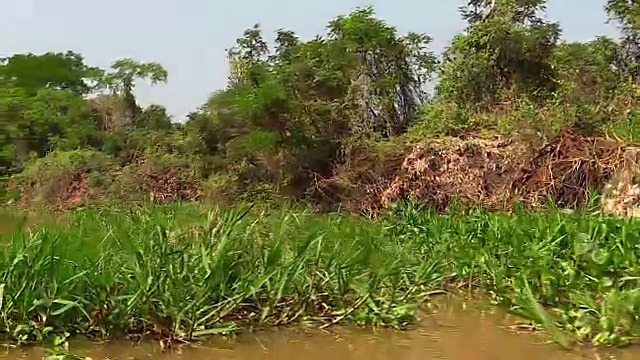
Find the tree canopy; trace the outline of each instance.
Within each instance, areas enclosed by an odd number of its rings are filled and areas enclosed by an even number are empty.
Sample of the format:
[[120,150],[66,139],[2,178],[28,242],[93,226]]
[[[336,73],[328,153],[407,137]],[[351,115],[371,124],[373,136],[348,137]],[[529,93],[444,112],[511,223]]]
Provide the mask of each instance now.
[[[637,117],[640,8],[635,1],[609,0],[603,10],[621,27],[619,40],[601,36],[587,42],[569,42],[563,39],[561,24],[544,19],[545,0],[469,0],[459,13],[467,23],[440,55],[430,49],[432,37],[423,33],[400,34],[395,27],[376,17],[372,7],[360,8],[327,23],[326,32],[310,39],[302,39],[292,30],[278,29],[273,46],[268,45],[258,24],[244,31],[228,53],[230,75],[226,86],[213,92],[204,104],[180,121],[171,118],[160,104],[141,109],[135,98],[135,83],[141,79],[153,84],[167,82],[170,76],[160,63],[144,63],[128,58],[115,60],[108,70],[88,65],[78,53],[15,54],[0,60],[0,167],[3,176],[16,176],[35,161],[61,152],[90,151],[102,153],[123,168],[154,158],[154,164],[184,162],[184,168],[211,182],[220,182],[243,193],[267,187],[272,191],[305,194],[319,177],[329,176],[361,155],[377,151],[380,144],[409,142],[417,138],[452,136],[471,133],[533,134],[544,139],[567,127],[588,134],[610,133],[634,143],[640,134]],[[435,80],[435,91],[429,94],[425,87]]]

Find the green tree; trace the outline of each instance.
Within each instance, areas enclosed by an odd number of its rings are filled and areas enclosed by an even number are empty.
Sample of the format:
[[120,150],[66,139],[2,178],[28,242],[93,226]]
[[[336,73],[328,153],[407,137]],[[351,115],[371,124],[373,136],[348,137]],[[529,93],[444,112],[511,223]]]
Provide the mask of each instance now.
[[592,104],[609,99],[616,94],[617,90],[624,82],[616,68],[619,52],[619,44],[611,38],[599,37],[594,40],[585,43],[577,42],[563,42],[558,45],[554,52],[552,64],[556,72],[559,88],[562,93],[562,98],[572,103]]
[[640,3],[635,0],[608,0],[605,6],[605,9],[610,19],[616,21],[620,26],[622,33],[619,56],[616,64],[618,69],[622,74],[631,78],[638,82],[640,79]]
[[111,66],[112,70],[106,73],[102,80],[102,85],[110,91],[113,102],[122,103],[122,115],[126,120],[126,124],[123,124],[126,128],[131,129],[135,126],[135,122],[141,114],[142,110],[137,103],[134,90],[135,90],[136,81],[147,80],[153,85],[166,82],[168,77],[168,72],[159,63],[151,62],[144,63],[133,59],[126,58],[115,61]]
[[555,71],[550,63],[561,32],[558,24],[545,21],[536,14],[545,9],[545,0],[498,0],[491,2],[482,0],[471,0],[469,4],[461,9],[462,16],[470,23],[465,31],[455,36],[445,52],[440,81],[437,87],[437,95],[441,100],[455,103],[465,107],[488,109],[503,101],[507,101],[522,94],[534,100],[543,99],[556,89]]
[[67,53],[19,54],[3,59],[0,65],[0,129],[3,135],[0,144],[2,151],[1,167],[5,168],[18,166],[31,156],[43,156],[54,148],[73,148],[81,146],[91,146],[99,143],[96,122],[85,102],[84,96],[97,88],[103,72],[99,69],[85,65],[82,56],[72,52]]
[[82,56],[72,51],[64,53],[57,53],[49,52],[41,55],[31,54],[16,54],[12,56],[0,59],[0,78],[4,84],[10,83],[15,87],[23,89],[30,95],[35,95],[40,89],[45,88],[60,90],[68,90],[80,94],[85,94],[93,90],[97,85],[103,73],[101,69],[87,66]]
[[143,110],[138,117],[137,121],[135,123],[136,128],[142,128],[150,130],[169,130],[173,128],[173,125],[171,120],[171,116],[169,116],[165,107],[157,104],[152,104]]
[[436,69],[436,57],[428,48],[431,38],[425,34],[410,33],[401,36],[396,29],[375,17],[372,8],[362,8],[344,16],[340,16],[329,23],[327,33],[308,41],[303,41],[292,31],[279,30],[276,35],[275,48],[269,49],[257,25],[246,31],[229,52],[230,76],[227,89],[214,94],[200,111],[190,117],[186,128],[198,130],[209,151],[225,157],[232,164],[245,164],[243,169],[252,173],[252,178],[271,179],[275,176],[297,184],[303,189],[315,173],[329,175],[336,164],[347,161],[351,150],[363,141],[404,133],[415,118],[425,97],[424,86]]

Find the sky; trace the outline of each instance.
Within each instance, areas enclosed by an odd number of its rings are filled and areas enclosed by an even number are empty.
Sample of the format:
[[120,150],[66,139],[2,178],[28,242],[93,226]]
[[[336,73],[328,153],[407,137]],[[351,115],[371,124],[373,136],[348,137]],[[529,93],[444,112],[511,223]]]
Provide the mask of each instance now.
[[[18,53],[74,50],[82,54],[87,64],[107,68],[115,59],[128,57],[143,61],[160,62],[169,72],[168,83],[154,86],[140,85],[136,90],[140,103],[145,106],[151,103],[163,104],[177,121],[202,104],[212,92],[225,86],[228,73],[225,50],[232,46],[245,29],[259,22],[267,38],[280,28],[293,30],[304,39],[323,33],[327,23],[336,16],[347,13],[359,6],[373,6],[377,16],[385,20],[403,33],[410,31],[427,33],[434,38],[432,48],[439,53],[454,35],[464,27],[457,9],[465,0],[327,0],[306,2],[299,0],[237,0],[220,2],[212,0],[123,0],[98,1],[74,0],[3,0],[0,15],[0,57]],[[599,35],[616,36],[616,27],[607,23],[603,8],[606,0],[549,0],[546,18],[561,23],[565,40],[584,41]]]

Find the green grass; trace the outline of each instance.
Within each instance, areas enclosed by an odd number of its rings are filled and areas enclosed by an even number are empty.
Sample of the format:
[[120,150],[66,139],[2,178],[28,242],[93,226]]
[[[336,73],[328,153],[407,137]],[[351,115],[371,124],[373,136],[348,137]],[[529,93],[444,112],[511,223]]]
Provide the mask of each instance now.
[[435,292],[453,286],[463,289],[479,289],[496,303],[542,326],[559,343],[568,347],[573,340],[602,344],[623,344],[640,335],[640,305],[639,222],[590,214],[534,213],[519,211],[512,215],[466,210],[439,215],[405,206],[377,222],[345,215],[318,215],[300,210],[259,211],[240,208],[206,212],[195,206],[179,205],[119,210],[86,209],[74,212],[62,223],[43,223],[28,233],[18,232],[4,236],[0,258],[1,332],[13,343],[39,342],[66,333],[105,337],[136,334],[186,340],[256,326],[270,326],[312,321],[327,325],[342,322],[403,327],[414,322],[419,306]]

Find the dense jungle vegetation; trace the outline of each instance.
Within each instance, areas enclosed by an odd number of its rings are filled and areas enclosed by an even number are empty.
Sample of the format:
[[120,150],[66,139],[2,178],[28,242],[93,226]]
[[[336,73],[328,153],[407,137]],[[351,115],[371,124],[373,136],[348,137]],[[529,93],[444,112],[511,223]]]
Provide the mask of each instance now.
[[[160,104],[141,108],[135,99],[135,84],[141,80],[160,84],[170,77],[160,64],[117,59],[109,70],[88,66],[78,53],[14,54],[0,62],[0,169],[7,197],[21,196],[23,203],[66,207],[103,198],[170,200],[199,198],[267,200],[283,197],[318,201],[317,182],[350,170],[364,154],[370,163],[419,139],[480,134],[508,134],[536,144],[552,136],[566,126],[581,134],[607,134],[634,143],[640,134],[637,109],[638,93],[638,4],[610,0],[605,10],[621,26],[621,39],[598,37],[586,43],[562,41],[560,25],[540,18],[546,1],[489,1],[474,0],[460,10],[469,25],[452,39],[443,55],[429,50],[430,35],[417,33],[399,34],[392,26],[376,18],[372,9],[360,9],[329,22],[326,33],[305,41],[286,29],[277,32],[273,47],[268,47],[258,26],[248,29],[229,52],[230,74],[227,86],[214,92],[206,102],[181,122],[171,118]],[[438,81],[434,93],[428,93],[423,89],[430,80]]]
[[[442,55],[431,51],[429,34],[403,33],[376,17],[372,8],[359,9],[331,21],[322,35],[306,40],[287,30],[278,30],[273,47],[266,43],[259,25],[245,31],[229,52],[229,83],[181,121],[171,118],[162,105],[139,106],[134,87],[141,80],[156,84],[170,79],[161,64],[119,58],[109,69],[94,68],[78,53],[14,54],[0,61],[0,171],[4,200],[30,208],[78,209],[64,214],[62,219],[2,235],[7,247],[0,253],[0,334],[15,343],[34,343],[55,335],[83,334],[98,338],[120,335],[152,335],[169,342],[238,330],[241,325],[278,325],[304,321],[334,324],[347,319],[356,323],[405,327],[415,319],[419,305],[434,294],[451,287],[481,288],[490,300],[541,326],[566,348],[575,340],[597,344],[624,344],[639,338],[638,241],[640,226],[636,220],[611,217],[585,210],[569,213],[552,209],[537,214],[517,207],[509,214],[469,206],[442,213],[397,204],[375,221],[342,213],[314,214],[297,202],[339,208],[346,195],[326,194],[335,178],[352,179],[359,195],[369,190],[358,178],[363,168],[378,171],[386,158],[405,156],[415,144],[426,139],[478,138],[502,135],[534,148],[567,129],[576,135],[608,137],[634,145],[640,138],[640,3],[624,0],[609,0],[604,10],[620,27],[620,39],[598,37],[585,43],[563,41],[561,25],[543,19],[545,0],[472,0],[460,10],[468,26],[453,38]],[[433,94],[424,90],[429,81],[437,81]],[[98,205],[105,202],[125,205],[108,209]],[[294,207],[282,207],[282,200],[294,200]],[[250,202],[251,212],[237,204]],[[212,205],[238,203],[222,209]]]

